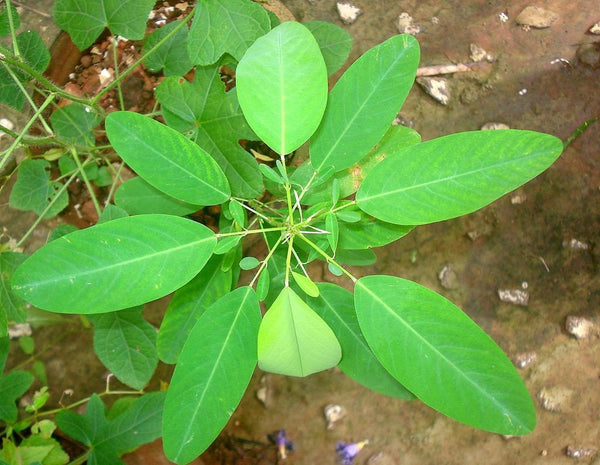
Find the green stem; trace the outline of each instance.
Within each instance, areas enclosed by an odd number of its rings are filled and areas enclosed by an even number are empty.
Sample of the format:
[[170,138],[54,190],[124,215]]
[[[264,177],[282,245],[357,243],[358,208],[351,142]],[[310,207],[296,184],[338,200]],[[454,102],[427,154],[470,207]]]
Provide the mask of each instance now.
[[245,236],[249,234],[257,234],[267,232],[279,231],[283,231],[288,228],[282,226],[282,227],[263,228],[259,229],[251,230],[238,231],[226,233],[217,233],[214,235],[218,238],[221,238],[231,236]]
[[567,137],[563,143],[563,148],[565,149],[578,137],[592,124],[600,119],[600,115],[594,117],[587,120],[575,130],[572,134]]
[[280,236],[267,255],[263,260],[261,263],[259,268],[255,274],[252,280],[249,284],[250,287],[252,287],[260,275],[262,271],[268,264],[268,262],[282,241],[284,236],[282,236],[284,235]]
[[16,32],[12,16],[12,9],[11,0],[6,0],[6,9],[9,27],[10,34],[12,39],[13,48],[15,56],[20,57],[20,53],[17,40],[16,39]]
[[349,272],[338,263],[330,256],[314,243],[307,238],[303,235],[299,233],[298,237],[305,242],[310,246],[318,253],[325,258],[327,262],[332,264],[338,268],[348,277],[355,283],[358,279]]
[[125,107],[123,95],[122,88],[120,84],[121,79],[120,78],[120,74],[118,60],[117,46],[117,42],[114,36],[112,37],[113,57],[113,63],[115,74],[115,80],[119,82],[117,86],[117,90],[118,94],[120,107],[123,112]]
[[285,279],[284,283],[285,287],[289,287],[289,282],[290,282],[289,278],[291,267],[291,258],[293,250],[293,245],[294,235],[289,235],[288,238],[288,247],[286,259],[286,264]]
[[101,216],[102,210],[100,206],[97,198],[94,192],[93,187],[90,182],[85,172],[84,167],[81,162],[78,155],[76,148],[72,146],[71,153],[76,164],[78,168],[79,175],[83,180],[90,195],[92,201],[96,210],[98,216]]

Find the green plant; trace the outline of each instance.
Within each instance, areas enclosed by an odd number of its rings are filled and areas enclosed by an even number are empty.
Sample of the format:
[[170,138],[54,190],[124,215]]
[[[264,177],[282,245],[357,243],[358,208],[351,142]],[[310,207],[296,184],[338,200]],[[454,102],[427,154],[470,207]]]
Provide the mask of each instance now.
[[[378,392],[402,399],[417,398],[446,415],[474,427],[503,434],[528,434],[535,426],[534,406],[520,377],[500,348],[463,312],[440,295],[416,283],[394,276],[356,276],[348,266],[371,264],[377,259],[372,249],[398,240],[417,226],[471,213],[532,179],[552,164],[562,151],[562,141],[547,134],[518,130],[458,133],[422,143],[415,130],[391,124],[414,82],[420,48],[413,36],[397,35],[365,53],[345,72],[329,93],[327,77],[338,65],[335,54],[312,34],[319,29],[339,35],[333,26],[287,22],[273,27],[263,9],[242,0],[239,5],[252,6],[246,23],[265,25],[238,48],[224,48],[228,41],[210,33],[208,41],[187,40],[190,63],[196,66],[193,82],[169,76],[156,91],[166,125],[140,114],[120,110],[105,117],[106,134],[117,155],[140,176],[118,188],[115,198],[123,216],[55,239],[11,268],[13,294],[49,312],[87,314],[95,328],[95,352],[123,383],[143,390],[159,360],[177,365],[163,404],[162,433],[166,455],[177,463],[188,463],[209,446],[236,408],[255,368],[293,376],[306,376],[338,365],[348,376]],[[83,418],[65,410],[56,417],[58,425],[95,450],[97,462],[114,463],[118,451],[111,451],[111,462],[102,462],[97,443],[107,444],[105,436],[80,433],[105,412],[93,396]],[[141,315],[143,304],[174,292],[157,336]],[[238,145],[238,139],[264,141],[277,155],[272,164],[258,163]],[[184,216],[210,204],[222,206],[218,233]],[[332,275],[347,277],[354,293],[332,283],[314,283],[308,264],[323,261]],[[218,75],[222,63],[236,68],[236,88],[226,93]],[[266,243],[265,253],[255,257],[243,241],[259,237]],[[219,2],[206,2],[213,10],[194,13],[198,19],[222,13]],[[160,41],[163,46],[186,28],[179,22]],[[152,397],[155,412],[163,398],[149,393],[135,402]],[[171,49],[165,51],[161,63],[173,63]],[[104,418],[103,432],[115,430]],[[194,21],[188,34],[204,23]],[[262,316],[260,302],[268,309]]]

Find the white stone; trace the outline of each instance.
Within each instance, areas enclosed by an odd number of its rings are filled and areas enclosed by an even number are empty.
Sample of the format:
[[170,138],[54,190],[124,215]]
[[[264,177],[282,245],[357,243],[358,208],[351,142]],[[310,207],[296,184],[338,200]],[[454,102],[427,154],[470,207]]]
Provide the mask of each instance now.
[[362,10],[350,2],[346,1],[341,2],[337,2],[336,6],[337,6],[338,13],[342,21],[346,24],[353,24],[356,20],[363,12]]

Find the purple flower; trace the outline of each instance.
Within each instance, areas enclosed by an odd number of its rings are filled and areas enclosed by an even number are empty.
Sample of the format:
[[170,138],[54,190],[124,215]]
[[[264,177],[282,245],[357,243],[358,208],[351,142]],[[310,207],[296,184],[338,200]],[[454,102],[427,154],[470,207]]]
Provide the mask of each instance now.
[[355,443],[350,443],[338,442],[335,447],[337,453],[341,460],[342,465],[352,465],[354,459],[362,449],[369,441],[366,440]]
[[287,452],[290,452],[294,450],[294,443],[287,438],[285,430],[282,429],[268,435],[269,440],[277,446],[280,459],[287,459]]

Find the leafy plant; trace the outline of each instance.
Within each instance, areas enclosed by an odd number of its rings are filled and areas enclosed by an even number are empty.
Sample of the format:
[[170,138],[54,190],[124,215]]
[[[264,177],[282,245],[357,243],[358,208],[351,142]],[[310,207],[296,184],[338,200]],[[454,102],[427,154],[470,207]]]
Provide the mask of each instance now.
[[[239,402],[257,365],[262,370],[299,377],[337,366],[352,378],[379,393],[402,399],[417,398],[446,415],[473,427],[504,434],[528,434],[535,426],[534,406],[520,377],[500,348],[464,313],[445,298],[416,283],[394,276],[375,275],[358,278],[349,266],[374,263],[374,249],[400,239],[418,225],[441,221],[474,212],[537,176],[555,161],[562,151],[561,140],[546,134],[521,130],[458,133],[423,143],[415,130],[391,124],[413,84],[419,60],[418,42],[410,35],[397,35],[368,51],[349,67],[329,92],[328,79],[347,55],[349,43],[346,33],[327,23],[279,23],[257,4],[238,0],[240,15],[228,15],[221,1],[199,3],[189,30],[183,20],[147,38],[143,60],[154,69],[164,68],[168,76],[156,90],[165,124],[131,111],[115,111],[104,119],[110,146],[139,175],[116,189],[115,205],[106,205],[100,224],[53,239],[29,258],[5,261],[12,275],[10,297],[51,312],[89,315],[95,330],[95,351],[118,379],[137,390],[147,385],[158,360],[177,364],[163,403],[162,430],[165,454],[176,463],[188,463],[204,451],[223,428]],[[90,448],[91,463],[119,463],[119,454],[157,436],[156,423],[163,402],[161,394],[146,394],[120,414],[106,416],[100,398],[92,397],[83,417],[64,410],[55,419],[60,428]],[[122,30],[126,17],[108,7],[75,15],[75,0],[57,1],[56,18],[84,47],[105,27],[138,39],[137,27]],[[105,152],[94,146],[83,164],[77,147],[94,144],[89,135],[97,120],[87,117],[75,132],[59,128],[74,117],[58,114],[54,126],[79,173]],[[142,304],[174,292],[157,335],[141,315]],[[186,216],[204,206],[218,206],[221,212],[218,233]],[[153,418],[144,436],[113,441],[123,424],[145,416]],[[353,293],[335,284],[313,282],[313,262],[323,262],[333,275],[346,277]],[[187,71],[177,68],[175,37],[187,46],[189,66],[196,65],[192,81],[177,76]],[[237,141],[262,140],[275,155],[245,152]],[[218,72],[224,64],[235,69],[236,87],[226,92]],[[262,237],[266,252],[259,255],[244,243]],[[140,1],[129,11],[146,12],[148,2]],[[221,35],[222,31],[238,31],[243,40]],[[60,186],[51,183],[42,196],[49,197]],[[83,26],[90,15],[97,27]],[[94,108],[94,100],[77,111]],[[35,166],[40,176],[47,166]],[[41,216],[49,209],[36,207]]]

